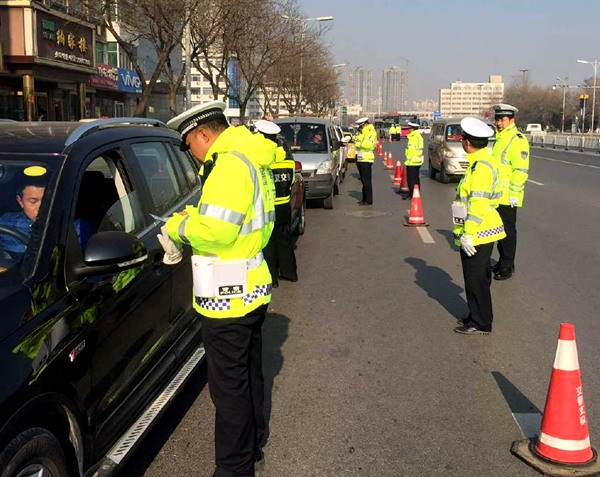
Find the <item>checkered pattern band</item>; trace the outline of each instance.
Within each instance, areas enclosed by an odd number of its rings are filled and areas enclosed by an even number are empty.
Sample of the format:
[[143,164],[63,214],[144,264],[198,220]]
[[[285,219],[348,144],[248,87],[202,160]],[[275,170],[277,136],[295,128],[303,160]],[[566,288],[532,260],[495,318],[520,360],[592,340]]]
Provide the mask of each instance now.
[[488,237],[496,235],[501,233],[505,230],[503,225],[495,228],[479,232],[477,232],[477,237],[480,238]]
[[196,297],[196,304],[202,308],[210,310],[222,311],[231,310],[231,299],[216,299],[212,298]]
[[265,285],[261,285],[255,286],[253,292],[243,297],[244,305],[249,305],[257,299],[262,296],[267,296],[271,294],[272,287],[270,283]]
[[180,133],[182,137],[189,132],[199,125],[221,116],[224,116],[222,109],[213,109],[191,118],[183,122],[178,128]]

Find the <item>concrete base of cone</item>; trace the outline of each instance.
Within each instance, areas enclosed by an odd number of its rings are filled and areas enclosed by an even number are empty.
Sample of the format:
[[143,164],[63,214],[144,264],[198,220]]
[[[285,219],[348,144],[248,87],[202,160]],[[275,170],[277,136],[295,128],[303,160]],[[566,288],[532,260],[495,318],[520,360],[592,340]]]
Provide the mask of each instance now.
[[534,448],[535,440],[527,439],[515,441],[511,448],[511,453],[536,470],[545,476],[554,477],[571,477],[575,476],[579,477],[600,476],[600,465],[596,451],[592,448],[593,454],[593,458],[587,463],[575,465],[573,464],[565,464],[548,460],[536,452]]
[[404,222],[403,225],[405,226],[418,227],[425,226],[429,226],[429,224],[425,222],[423,223],[412,223]]

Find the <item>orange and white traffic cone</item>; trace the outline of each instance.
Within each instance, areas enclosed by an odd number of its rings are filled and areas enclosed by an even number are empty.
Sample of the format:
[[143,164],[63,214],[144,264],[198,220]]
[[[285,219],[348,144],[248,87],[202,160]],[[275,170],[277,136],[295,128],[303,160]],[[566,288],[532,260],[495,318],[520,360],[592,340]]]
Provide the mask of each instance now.
[[397,159],[393,183],[394,185],[399,186],[401,185],[402,181],[402,168],[401,161]]
[[569,323],[561,323],[556,353],[539,437],[533,446],[529,439],[514,442],[510,451],[528,464],[544,474],[550,476],[576,475],[583,476],[600,475],[600,464],[595,450],[591,447],[589,435],[587,414],[585,406],[575,338],[575,326]]
[[408,219],[404,224],[406,226],[428,226],[429,224],[425,221],[423,211],[421,198],[420,194],[419,185],[415,184],[412,198],[410,211]]
[[386,165],[386,169],[393,169],[394,167],[393,160],[391,152],[390,152],[387,159]]
[[402,174],[401,183],[399,191],[400,195],[407,196],[410,191],[408,184],[407,173],[407,171],[406,166],[403,166],[403,170]]

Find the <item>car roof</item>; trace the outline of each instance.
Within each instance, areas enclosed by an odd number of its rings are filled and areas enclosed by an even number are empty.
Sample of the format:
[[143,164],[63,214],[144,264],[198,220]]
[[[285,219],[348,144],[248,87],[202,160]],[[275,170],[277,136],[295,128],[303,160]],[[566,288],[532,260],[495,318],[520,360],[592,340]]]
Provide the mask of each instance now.
[[460,121],[466,117],[475,117],[488,124],[492,124],[493,120],[486,118],[474,116],[457,116],[459,117],[455,117],[443,118],[434,120],[432,124],[449,123],[455,123],[460,124]]
[[[142,118],[110,118],[110,119],[87,122],[4,122],[0,123],[0,153],[59,154],[63,154],[67,148],[75,144],[83,138],[98,133],[107,140],[109,134],[111,140],[118,140],[147,135],[156,135],[159,130],[161,135],[168,135],[176,138],[180,137],[176,132],[169,129],[161,121]],[[147,126],[163,126],[158,128]]]
[[273,121],[278,124],[289,123],[301,123],[322,124],[326,125],[330,122],[322,118],[310,117],[291,117],[287,118],[278,118]]

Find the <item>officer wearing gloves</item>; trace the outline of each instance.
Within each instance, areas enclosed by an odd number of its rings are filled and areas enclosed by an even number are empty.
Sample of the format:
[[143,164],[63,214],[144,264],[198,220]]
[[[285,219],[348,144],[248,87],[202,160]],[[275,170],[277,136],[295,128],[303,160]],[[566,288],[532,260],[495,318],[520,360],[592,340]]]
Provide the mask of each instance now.
[[276,158],[270,167],[272,171],[275,185],[275,225],[270,239],[263,252],[271,274],[273,287],[278,287],[278,278],[294,282],[298,280],[295,254],[291,228],[291,191],[295,178],[295,163],[291,152],[284,149],[283,145],[279,145],[277,135],[281,130],[277,124],[266,120],[258,120],[255,124],[256,130],[266,138],[272,141],[277,145]]
[[419,123],[409,122],[408,123],[412,130],[407,136],[407,145],[405,149],[405,162],[409,192],[407,196],[402,199],[412,199],[414,188],[417,183],[420,188],[420,179],[419,172],[420,168],[423,163],[423,158],[424,140],[422,135],[419,131]]
[[515,121],[515,114],[519,109],[507,104],[498,104],[493,107],[495,118],[495,123],[498,131],[492,153],[499,163],[500,181],[502,189],[502,194],[498,211],[503,221],[507,237],[498,242],[499,260],[494,268],[494,280],[504,280],[510,278],[514,271],[514,262],[516,253],[517,237],[516,223],[517,219],[517,209],[523,205],[525,183],[528,177],[530,148],[527,139],[518,131]]
[[492,330],[493,313],[490,288],[491,280],[490,260],[494,243],[506,236],[502,222],[496,208],[502,192],[497,188],[498,172],[495,159],[487,150],[488,138],[494,134],[493,130],[479,119],[467,117],[461,120],[462,136],[462,146],[467,154],[469,166],[457,187],[455,201],[452,205],[454,243],[459,246],[469,314],[454,331],[458,333],[470,335],[477,334],[489,334]]
[[261,329],[271,297],[271,277],[262,253],[273,230],[275,189],[269,167],[275,158],[276,145],[261,135],[253,134],[244,126],[230,127],[224,114],[225,104],[219,100],[192,108],[169,121],[168,126],[182,134],[182,149],[189,149],[200,163],[211,157],[214,165],[204,184],[201,198],[197,207],[191,206],[167,220],[166,231],[170,240],[193,248],[193,305],[202,320],[203,342],[206,350],[209,389],[216,409],[215,436],[216,468],[212,477],[254,477],[255,462],[261,460],[266,430],[264,411],[264,382],[262,368],[262,338]]
[[372,180],[372,167],[375,157],[374,150],[377,139],[377,135],[374,126],[369,123],[368,117],[364,117],[355,121],[359,128],[359,132],[356,138],[355,145],[357,153],[356,163],[362,185],[362,199],[358,204],[362,206],[368,205],[372,205],[373,201]]

